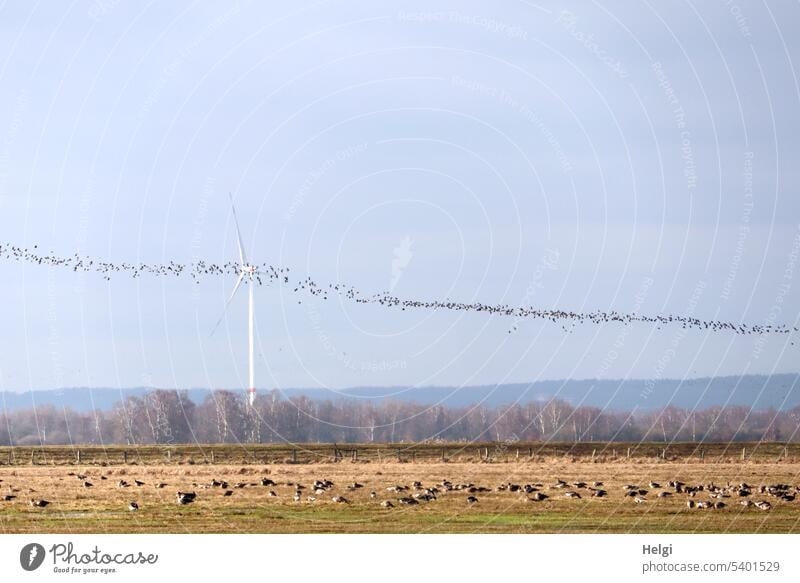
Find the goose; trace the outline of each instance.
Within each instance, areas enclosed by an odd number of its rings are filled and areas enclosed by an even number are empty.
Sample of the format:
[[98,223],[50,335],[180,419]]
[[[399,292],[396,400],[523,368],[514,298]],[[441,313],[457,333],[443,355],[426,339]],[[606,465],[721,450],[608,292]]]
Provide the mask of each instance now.
[[83,487],[85,488],[89,488],[93,487],[93,485],[92,483],[88,481],[84,481],[83,483]]
[[601,481],[594,481],[592,486],[598,488],[604,486],[604,483]]
[[772,508],[771,504],[767,501],[760,501],[755,503],[755,506],[761,510],[766,511],[770,510]]
[[46,500],[42,499],[30,499],[30,503],[31,507],[44,508],[50,504],[50,502]]
[[261,485],[264,486],[273,486],[277,484],[272,480],[268,478],[265,477],[261,479]]
[[547,495],[541,492],[535,492],[530,500],[537,501],[543,501],[547,499],[548,497]]
[[158,489],[162,489],[164,488],[169,484],[165,483],[162,482],[160,483],[155,484],[155,488]]
[[673,495],[671,493],[666,491],[663,491],[658,493],[657,497],[661,498],[665,498],[670,497]]
[[234,490],[226,489],[223,494],[224,497],[229,497],[233,495],[233,491]]
[[422,486],[421,482],[417,481],[413,481],[412,483],[412,487],[416,489],[421,489],[422,487]]
[[301,500],[301,494],[298,492],[297,491],[293,497],[293,501],[298,502],[302,501]]
[[690,508],[690,509],[695,507],[695,503],[693,499],[692,501],[691,499],[687,501],[687,507]]
[[3,500],[6,501],[11,501],[15,499],[16,497],[15,495],[7,494],[9,495],[4,495]]
[[652,489],[656,489],[661,488],[661,485],[659,483],[652,481],[650,482],[649,483],[649,487]]
[[381,506],[385,508],[393,508],[394,506],[392,502],[388,500],[384,500],[386,501],[381,502]]
[[[417,500],[412,497],[403,497],[399,499],[399,503],[407,505],[417,505],[419,504],[418,500]],[[472,498],[474,497],[469,497]]]
[[740,505],[744,506],[745,508],[749,508],[754,506],[754,503],[750,500],[744,500],[740,502]]
[[466,500],[468,504],[474,504],[478,502],[478,501],[477,497],[473,496],[469,496]]
[[607,491],[602,489],[595,489],[592,493],[593,498],[594,497],[598,497],[599,498],[607,496]]
[[[277,495],[275,491],[274,490],[270,490],[268,493],[268,496],[271,497],[277,497]],[[299,495],[301,493],[298,491],[295,492]]]
[[581,489],[586,488],[587,484],[584,482],[581,481],[573,483],[573,487]]
[[725,503],[721,501],[718,501],[714,503],[713,506],[715,509],[722,509],[726,507],[726,505]]
[[697,502],[696,507],[699,509],[706,509],[710,507],[710,503],[705,501],[699,501],[701,502]]
[[76,474],[75,477],[77,477],[78,480],[85,480],[87,479],[87,475],[83,474]]
[[332,501],[336,503],[342,503],[347,504],[350,502],[345,497],[341,496],[332,496]]
[[140,487],[145,485],[145,482],[137,479],[135,479],[134,482],[136,486]]
[[128,487],[129,485],[129,483],[124,480],[119,480],[118,484],[117,482],[117,487],[122,488]]
[[314,502],[316,501],[316,497],[312,496],[308,495],[310,496],[307,496],[307,501],[310,502]]
[[580,499],[581,497],[579,493],[572,491],[566,491],[564,495],[565,497],[573,499]]
[[139,510],[139,506],[137,502],[133,501],[131,501],[128,507],[129,511],[134,512]]
[[641,496],[636,496],[634,499],[637,504],[639,504],[647,502],[647,499]]
[[370,498],[374,499],[375,498],[377,497],[377,493],[375,491],[371,491],[373,492],[370,492]]
[[240,482],[236,484],[235,483],[235,488],[240,489],[244,488],[248,485],[244,482]]

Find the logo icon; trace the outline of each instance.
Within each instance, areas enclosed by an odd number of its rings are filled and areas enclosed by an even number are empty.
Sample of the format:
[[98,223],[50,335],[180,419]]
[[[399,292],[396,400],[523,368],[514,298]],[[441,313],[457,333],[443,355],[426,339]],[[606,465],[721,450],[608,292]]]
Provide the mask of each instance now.
[[45,549],[41,544],[35,543],[29,543],[23,547],[20,553],[20,563],[23,569],[27,571],[33,571],[40,567],[45,558]]

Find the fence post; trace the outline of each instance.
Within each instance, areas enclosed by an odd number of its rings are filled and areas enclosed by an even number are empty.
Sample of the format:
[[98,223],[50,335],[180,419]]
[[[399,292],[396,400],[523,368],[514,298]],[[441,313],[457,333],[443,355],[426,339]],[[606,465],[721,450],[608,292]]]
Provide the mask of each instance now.
[[8,465],[13,465],[13,458],[12,451],[13,450],[9,449],[8,454]]
[[353,451],[352,460],[353,462],[357,462],[358,460],[358,450],[356,447]]
[[441,450],[441,461],[444,462],[445,460],[445,450],[443,447]]
[[741,460],[744,461],[745,459],[746,453],[746,449],[747,448],[743,447],[741,453]]
[[167,449],[167,462],[170,463],[171,461],[171,450]]
[[596,449],[592,449],[591,460],[593,464],[595,461]]
[[612,449],[612,459],[616,459],[617,458],[617,454],[616,449]]
[[396,449],[396,453],[397,461],[400,462],[401,460],[401,456],[400,449],[398,448]]
[[32,449],[31,452],[31,465],[36,465],[35,454],[35,450]]
[[292,451],[292,463],[295,464],[297,463],[297,450],[293,448]]
[[126,464],[128,463],[128,454],[126,450],[123,450],[123,463]]
[[489,458],[488,450],[488,447],[485,447],[484,450],[484,458],[487,462]]
[[661,460],[666,460],[667,448],[665,448],[667,447],[663,448],[661,458],[663,459]]
[[701,462],[704,463],[704,449],[701,448],[700,451]]
[[630,459],[631,455],[631,449],[629,446],[627,449],[627,459]]
[[81,450],[77,450],[77,463],[79,466],[82,462],[81,455]]

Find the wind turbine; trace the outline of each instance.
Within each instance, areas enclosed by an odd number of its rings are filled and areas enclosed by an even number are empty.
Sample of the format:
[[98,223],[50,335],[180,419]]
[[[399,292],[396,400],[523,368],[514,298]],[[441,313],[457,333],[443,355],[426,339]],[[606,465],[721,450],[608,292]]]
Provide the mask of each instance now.
[[256,392],[254,377],[254,293],[256,266],[249,263],[244,248],[235,208],[232,198],[229,194],[237,237],[240,263],[239,276],[233,289],[225,305],[222,315],[215,326],[211,334],[215,332],[224,318],[228,307],[242,284],[246,279],[248,286],[248,362],[249,368],[248,403],[251,408],[254,403]]

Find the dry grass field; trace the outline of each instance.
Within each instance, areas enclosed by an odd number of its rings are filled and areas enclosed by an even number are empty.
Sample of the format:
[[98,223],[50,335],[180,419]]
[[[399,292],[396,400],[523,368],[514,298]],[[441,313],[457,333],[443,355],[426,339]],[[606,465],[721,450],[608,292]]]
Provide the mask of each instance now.
[[[628,457],[627,445],[599,446],[555,452],[529,446],[456,446],[419,448],[416,458],[409,448],[391,447],[360,446],[355,456],[352,447],[334,453],[331,446],[307,446],[294,454],[269,445],[243,450],[226,446],[174,448],[168,455],[160,448],[83,449],[79,464],[75,448],[49,448],[36,451],[30,464],[30,450],[0,451],[0,532],[70,533],[103,532],[228,533],[368,532],[389,533],[538,533],[612,532],[633,533],[787,533],[800,531],[800,460],[781,446],[736,446],[706,446],[701,459],[694,448],[644,448]],[[180,505],[175,492],[196,492],[195,502]],[[315,480],[329,480],[333,485],[314,493]],[[790,488],[761,492],[759,487],[786,483]],[[31,506],[30,499],[49,501],[45,508]],[[741,505],[768,501],[770,509]],[[720,508],[698,508],[700,502],[725,505]],[[626,495],[625,486],[637,486],[635,495]],[[414,498],[417,503],[401,504],[400,498]],[[667,484],[676,481],[687,484],[677,489]],[[129,511],[129,502],[137,502],[139,510]],[[691,494],[684,491],[700,485],[704,488]],[[601,498],[592,494],[599,489],[608,493]],[[426,502],[426,491],[436,497]],[[741,496],[741,483],[749,486]]]

